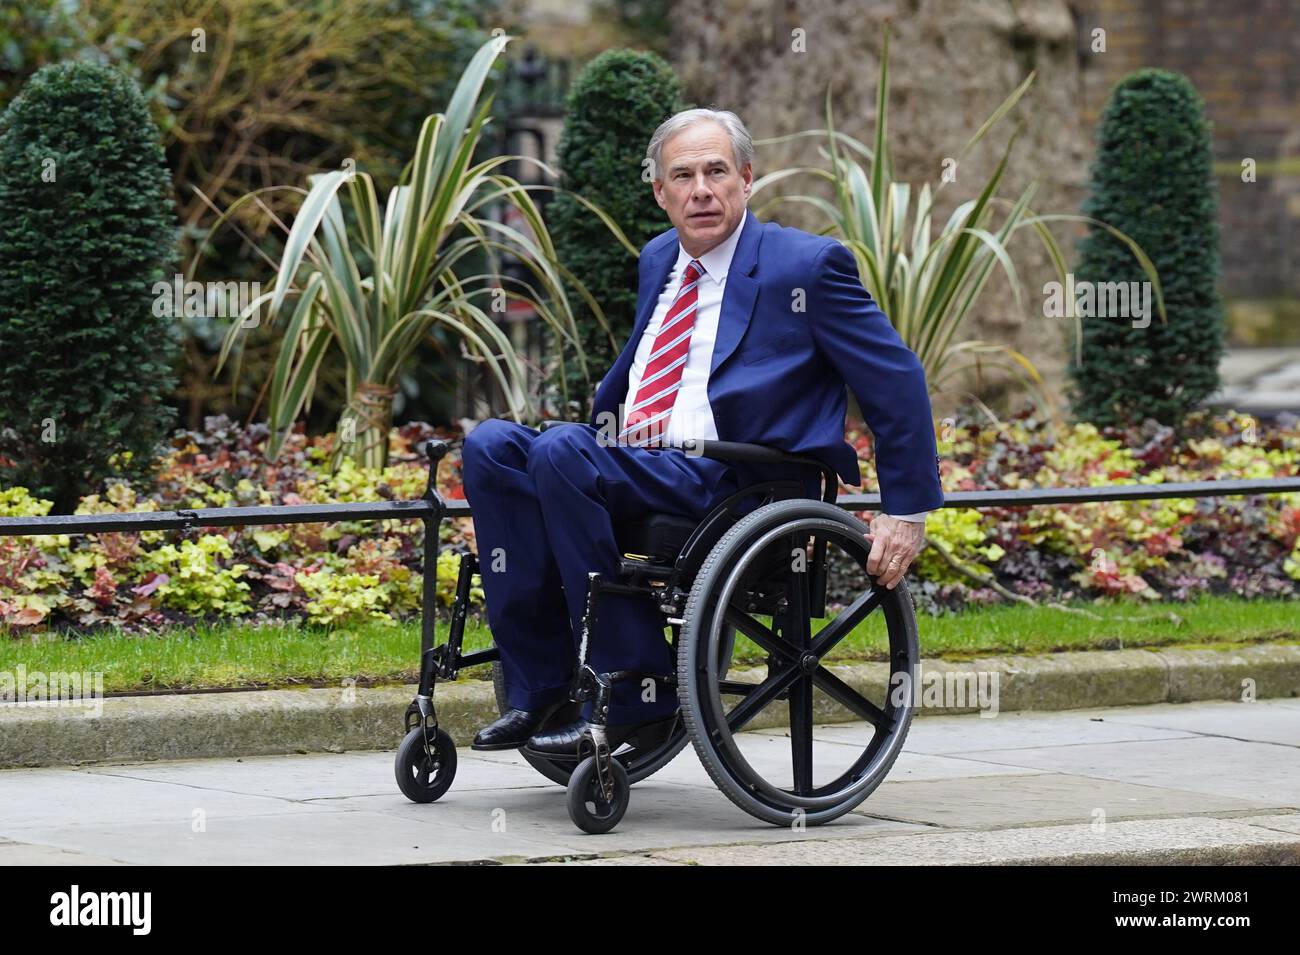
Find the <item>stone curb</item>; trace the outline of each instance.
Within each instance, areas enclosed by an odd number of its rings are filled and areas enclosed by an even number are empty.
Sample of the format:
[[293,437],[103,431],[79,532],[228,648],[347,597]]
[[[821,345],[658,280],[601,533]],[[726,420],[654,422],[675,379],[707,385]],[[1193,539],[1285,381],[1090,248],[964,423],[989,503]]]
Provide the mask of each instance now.
[[[395,749],[402,735],[403,716],[415,690],[409,687],[301,689],[111,698],[97,702],[100,709],[0,704],[0,768],[55,766],[90,763]],[[923,660],[916,693],[920,715],[1027,710],[1044,711],[1206,700],[1241,700],[1247,689],[1257,698],[1300,696],[1300,645],[1258,645],[1229,650],[1168,649],[1072,652],[980,658],[967,661]],[[440,724],[461,746],[467,745],[477,729],[497,716],[492,687],[488,681],[466,681],[439,686],[436,697]],[[879,700],[888,676],[883,662],[835,667],[842,680]],[[814,717],[821,724],[857,718],[837,704],[819,696]],[[752,728],[763,729],[784,725],[772,707]]]

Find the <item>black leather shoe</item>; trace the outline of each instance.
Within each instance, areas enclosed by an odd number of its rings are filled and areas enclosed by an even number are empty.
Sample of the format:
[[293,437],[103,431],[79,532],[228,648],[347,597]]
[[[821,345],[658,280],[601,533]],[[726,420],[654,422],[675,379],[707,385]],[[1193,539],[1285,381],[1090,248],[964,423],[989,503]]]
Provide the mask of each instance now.
[[546,727],[570,722],[581,713],[581,703],[564,700],[535,711],[527,711],[520,709],[511,709],[494,722],[482,728],[474,738],[470,748],[477,750],[494,750],[517,749],[524,745],[529,737]]
[[[675,712],[669,716],[642,723],[606,726],[606,736],[611,752],[624,743],[630,743],[640,749],[647,749],[660,744],[667,740],[679,722],[679,713]],[[589,730],[590,724],[583,718],[575,722],[544,732],[538,732],[527,741],[525,748],[530,754],[547,757],[576,758],[580,741]]]
[[524,745],[532,735],[538,732],[544,724],[548,714],[546,710],[536,711],[528,711],[520,709],[510,709],[497,720],[479,730],[472,742],[471,750],[495,750],[516,749]]

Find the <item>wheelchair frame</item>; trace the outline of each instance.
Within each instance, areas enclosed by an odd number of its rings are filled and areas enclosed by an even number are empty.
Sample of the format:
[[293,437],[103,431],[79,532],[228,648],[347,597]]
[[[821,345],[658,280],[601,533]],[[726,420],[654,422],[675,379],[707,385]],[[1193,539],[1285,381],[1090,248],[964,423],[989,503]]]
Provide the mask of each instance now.
[[[744,631],[768,651],[769,673],[779,657],[790,669],[803,666],[809,678],[773,697],[790,700],[792,733],[796,729],[796,701],[807,737],[807,774],[801,786],[796,755],[796,787],[801,791],[772,805],[756,802],[753,795],[775,791],[763,781],[732,770],[701,736],[718,739],[723,735],[713,719],[698,706],[688,712],[687,703],[667,739],[650,746],[647,751],[613,754],[606,733],[613,685],[627,681],[653,681],[676,692],[691,679],[681,656],[682,627],[688,624],[688,608],[698,576],[724,538],[734,537],[739,523],[784,500],[833,509],[833,513],[865,527],[834,505],[839,486],[835,470],[817,459],[768,447],[724,441],[688,441],[678,451],[730,462],[814,467],[821,475],[822,493],[818,502],[808,496],[808,489],[793,479],[764,480],[738,490],[716,505],[694,528],[676,555],[623,553],[616,581],[590,573],[570,694],[571,703],[591,703],[590,730],[573,759],[543,758],[521,749],[524,758],[551,780],[568,785],[568,810],[576,826],[589,833],[607,832],[621,820],[629,801],[629,786],[665,766],[691,738],[713,778],[732,800],[756,817],[781,825],[796,819],[822,823],[852,808],[882,781],[900,748],[912,715],[911,704],[880,710],[820,669],[818,656],[805,626],[799,658],[773,634],[781,633],[787,624],[760,633]],[[466,654],[461,650],[476,559],[472,553],[461,557],[447,643],[435,647],[434,589],[426,587],[423,599],[420,679],[416,695],[405,714],[405,735],[394,769],[402,792],[415,802],[432,802],[445,793],[455,778],[456,752],[453,740],[438,726],[433,698],[437,681],[455,679],[462,667],[491,663],[498,668],[500,657],[497,647]],[[811,786],[812,681],[878,727],[900,724],[886,764],[857,800],[845,805],[843,799],[828,808],[814,805],[817,792]],[[587,661],[587,651],[599,619],[600,595],[607,593],[652,597],[671,628],[678,673],[598,672]],[[807,568],[808,592],[788,606],[784,596],[750,594],[749,612],[772,613],[774,622],[824,616],[827,596],[827,535],[816,536]],[[896,590],[891,628],[891,659],[899,668],[913,674],[918,655],[910,600],[902,583]],[[425,561],[437,561],[439,526],[447,508],[435,487],[437,465],[449,448],[447,441],[428,441],[430,471],[425,497],[435,512],[425,520]],[[710,657],[729,661],[737,628],[729,621],[720,625],[729,633],[707,649]],[[725,679],[726,671],[715,681],[719,694],[748,697],[759,685]],[[850,609],[864,616],[882,602],[860,598]],[[743,516],[736,507],[753,497],[759,502]],[[830,510],[798,518],[804,522],[826,519]],[[903,654],[894,647],[894,629],[903,633]],[[505,708],[498,670],[498,708]],[[572,422],[542,422],[542,430]],[[809,802],[812,812],[797,803]]]

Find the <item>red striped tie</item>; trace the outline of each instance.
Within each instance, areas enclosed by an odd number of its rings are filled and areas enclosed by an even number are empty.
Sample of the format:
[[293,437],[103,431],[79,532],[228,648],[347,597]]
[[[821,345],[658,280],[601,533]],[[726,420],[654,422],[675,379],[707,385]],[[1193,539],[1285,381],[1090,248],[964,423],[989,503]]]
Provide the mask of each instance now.
[[619,436],[619,441],[635,445],[657,445],[662,441],[688,358],[690,341],[697,315],[697,284],[704,271],[698,260],[692,259],[684,271],[682,285],[656,336],[632,405],[625,413],[625,426]]

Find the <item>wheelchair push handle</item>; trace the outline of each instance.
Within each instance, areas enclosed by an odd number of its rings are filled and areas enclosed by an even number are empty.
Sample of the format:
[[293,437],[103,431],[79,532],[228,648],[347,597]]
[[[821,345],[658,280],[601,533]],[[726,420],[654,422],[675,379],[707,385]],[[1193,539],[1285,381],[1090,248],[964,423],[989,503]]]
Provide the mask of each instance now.
[[429,439],[423,443],[424,452],[431,465],[437,465],[450,449],[450,442],[444,439]]

